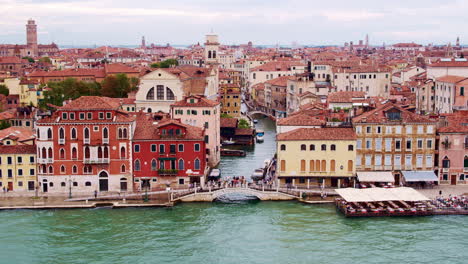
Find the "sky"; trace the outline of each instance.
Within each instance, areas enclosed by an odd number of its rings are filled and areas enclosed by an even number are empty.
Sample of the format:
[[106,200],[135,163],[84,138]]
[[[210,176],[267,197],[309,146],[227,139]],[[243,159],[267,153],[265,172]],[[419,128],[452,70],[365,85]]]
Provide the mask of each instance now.
[[370,45],[378,45],[405,42],[444,44],[454,43],[458,35],[463,45],[468,38],[468,0],[321,0],[191,0],[132,0],[0,0],[0,44],[25,43],[25,23],[30,18],[34,19],[38,25],[38,34],[39,42],[45,44],[54,42],[60,45],[140,45],[142,36],[146,37],[146,43],[181,45],[203,43],[205,34],[212,32],[217,33],[222,44],[240,44],[252,41],[254,45],[289,45],[294,42],[303,45],[340,45],[353,40],[355,44],[369,33]]

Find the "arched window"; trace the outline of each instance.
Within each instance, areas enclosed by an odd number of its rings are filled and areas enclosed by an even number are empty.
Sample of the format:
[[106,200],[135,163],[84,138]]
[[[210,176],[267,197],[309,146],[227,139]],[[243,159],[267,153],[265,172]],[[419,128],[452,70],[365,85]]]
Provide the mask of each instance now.
[[61,165],[60,170],[61,173],[65,173],[66,172],[65,167],[64,165]]
[[123,130],[124,129],[120,128],[118,130],[118,138],[121,139],[123,138]]
[[352,160],[348,160],[348,172],[352,172],[353,170],[353,161]]
[[63,128],[61,127],[59,130],[59,137],[60,139],[64,139],[65,137],[65,132]]
[[90,149],[87,145],[84,150],[85,154],[85,159],[89,159],[90,157]]
[[301,150],[302,151],[306,151],[306,145],[305,144],[301,144],[301,148],[300,146]]
[[216,58],[216,51],[213,51],[212,54],[212,58]]
[[315,171],[319,172],[320,170],[321,172],[320,160],[316,160],[315,163]]
[[464,164],[465,172],[468,167],[468,156],[465,156],[464,159]]
[[127,128],[123,128],[123,138],[126,139],[128,137],[127,132]]
[[139,159],[135,160],[135,165],[134,163],[135,171],[140,171],[141,169],[141,165],[139,160],[137,160]]
[[301,160],[300,164],[301,168],[300,167],[301,171],[301,172],[305,172],[306,170],[306,161],[305,160]]
[[37,129],[37,139],[40,139],[40,129]]
[[65,159],[65,151],[62,147],[60,150],[60,155],[59,153],[60,159]]
[[285,172],[286,170],[286,161],[285,160],[281,160],[280,165],[280,170],[281,172]]
[[331,151],[336,151],[336,145],[334,144],[333,143],[330,147]]
[[107,158],[105,159],[109,158],[109,151],[108,147],[104,147],[104,158]]
[[199,159],[195,159],[194,165],[195,163],[194,168],[196,170],[200,170],[200,160]]
[[73,165],[72,169],[72,173],[75,174],[77,174],[78,170],[78,169],[76,165]]
[[154,100],[155,96],[155,90],[153,86],[148,92],[146,96],[146,100]]
[[120,150],[120,158],[123,159],[127,156],[126,155],[125,147],[122,146]]
[[208,52],[208,58],[212,58],[212,54],[211,50],[209,51]]
[[315,151],[315,145],[313,144],[312,143],[309,147],[310,152],[311,151]]
[[326,149],[326,144],[322,144],[321,147],[321,148],[322,151],[326,151],[327,147]]
[[106,127],[104,127],[103,130],[103,138],[107,138],[105,139],[109,138],[108,128]]
[[46,169],[46,165],[42,164],[39,169],[40,171],[40,173],[46,174],[47,173]]
[[445,168],[450,168],[450,161],[447,156],[445,156],[442,161],[442,167]]
[[184,170],[184,160],[182,159],[181,158],[178,162],[178,170]]
[[310,166],[309,170],[310,172],[314,172],[315,170],[315,164],[314,160],[310,160],[309,163],[309,168]]
[[84,128],[84,138],[89,139],[90,135],[89,128],[85,127],[87,128]]
[[48,172],[49,174],[53,174],[53,166],[50,165],[48,168]]
[[173,92],[170,88],[166,87],[166,100],[175,100],[175,97]]
[[352,145],[348,145],[348,151],[353,151],[354,150],[354,146]]
[[48,128],[47,133],[48,140],[51,140],[52,138],[52,132],[51,128]]
[[157,161],[154,159],[152,159],[151,164],[151,171],[156,171],[157,169]]
[[46,148],[44,148],[46,147],[42,148],[42,158],[45,159],[47,158]]
[[76,139],[77,137],[77,133],[76,128],[72,128],[71,131],[71,137],[72,139]]
[[281,152],[282,151],[285,151],[286,149],[286,145],[284,144],[283,143],[280,147]]
[[103,156],[102,148],[100,147],[98,147],[98,157],[100,160]]
[[123,163],[121,167],[121,171],[122,173],[126,172],[126,167]]
[[331,160],[330,163],[330,171],[335,172],[335,160]]
[[84,173],[85,174],[91,174],[92,172],[92,167],[90,165],[86,165],[86,167],[85,165],[83,169]]
[[78,158],[77,149],[78,148],[74,147],[72,149],[72,159],[77,159]]
[[326,171],[326,160],[322,160],[321,163],[321,171],[324,172]]
[[53,158],[53,152],[51,147],[49,147],[48,152],[48,158],[51,159]]

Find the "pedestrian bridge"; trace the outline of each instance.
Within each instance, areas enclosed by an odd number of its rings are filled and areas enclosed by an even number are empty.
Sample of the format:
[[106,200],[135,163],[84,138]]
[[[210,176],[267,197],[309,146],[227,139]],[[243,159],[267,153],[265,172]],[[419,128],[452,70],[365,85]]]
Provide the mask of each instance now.
[[300,198],[300,194],[297,192],[288,192],[277,190],[267,190],[258,188],[244,187],[225,187],[225,188],[202,190],[204,191],[194,190],[190,192],[182,193],[173,196],[172,201],[193,202],[211,202],[224,195],[231,194],[242,194],[248,196],[254,196],[263,201],[272,200],[292,200]]

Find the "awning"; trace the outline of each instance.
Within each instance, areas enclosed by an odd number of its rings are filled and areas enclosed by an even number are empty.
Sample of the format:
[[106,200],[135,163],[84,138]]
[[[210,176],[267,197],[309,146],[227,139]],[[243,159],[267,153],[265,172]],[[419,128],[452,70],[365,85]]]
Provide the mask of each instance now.
[[388,171],[368,171],[364,172],[357,172],[357,176],[359,181],[362,182],[391,182],[393,183],[395,181],[392,172]]
[[397,188],[380,188],[358,189],[353,188],[335,189],[335,190],[345,201],[350,202],[371,202],[394,201],[419,201],[430,200],[425,196],[417,191],[411,188],[407,187],[401,187]]
[[176,158],[174,157],[160,157],[157,159],[162,160],[176,160]]
[[403,176],[406,182],[429,182],[438,181],[438,178],[433,171],[402,171]]

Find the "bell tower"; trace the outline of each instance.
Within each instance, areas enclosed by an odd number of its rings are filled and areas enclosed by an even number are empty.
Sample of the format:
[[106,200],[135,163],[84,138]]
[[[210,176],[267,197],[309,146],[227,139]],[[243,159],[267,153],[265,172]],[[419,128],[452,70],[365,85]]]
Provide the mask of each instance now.
[[218,58],[219,46],[218,35],[212,33],[206,35],[205,50],[205,63],[208,64],[214,64],[218,63]]
[[30,53],[30,54],[27,55],[35,56],[38,56],[38,52],[37,33],[37,25],[36,25],[34,20],[30,19],[27,22],[26,27],[27,39],[26,44],[27,42],[27,47]]

